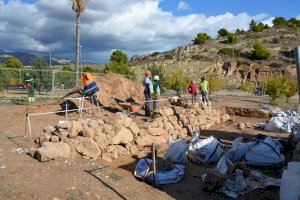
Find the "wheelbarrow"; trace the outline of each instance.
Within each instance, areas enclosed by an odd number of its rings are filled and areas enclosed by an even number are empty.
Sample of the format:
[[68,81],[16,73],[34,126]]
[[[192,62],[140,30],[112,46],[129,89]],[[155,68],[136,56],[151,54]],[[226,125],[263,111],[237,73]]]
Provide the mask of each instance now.
[[136,113],[140,110],[141,110],[142,107],[143,106],[135,102],[133,103],[120,103],[118,104],[122,107],[123,111],[122,111],[125,116],[129,116]]

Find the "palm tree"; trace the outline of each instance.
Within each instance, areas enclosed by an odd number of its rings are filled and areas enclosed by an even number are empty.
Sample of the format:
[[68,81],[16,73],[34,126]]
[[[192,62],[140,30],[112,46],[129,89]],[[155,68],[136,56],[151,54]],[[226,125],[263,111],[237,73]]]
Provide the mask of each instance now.
[[80,17],[83,12],[84,12],[86,5],[86,3],[90,0],[72,0],[72,8],[76,13],[76,51],[75,55],[76,59],[75,68],[76,74],[75,79],[76,77],[76,85],[77,87],[79,76],[79,69],[78,71],[79,65],[79,59],[80,39]]

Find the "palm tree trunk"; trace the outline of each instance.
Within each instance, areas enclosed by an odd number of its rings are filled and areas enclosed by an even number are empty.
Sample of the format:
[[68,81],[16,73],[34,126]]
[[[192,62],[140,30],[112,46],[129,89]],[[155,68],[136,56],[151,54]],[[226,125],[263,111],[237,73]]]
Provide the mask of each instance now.
[[76,59],[75,68],[76,76],[75,74],[76,87],[78,86],[79,72],[79,61],[80,57],[79,59],[80,39],[80,12],[77,12],[76,17]]

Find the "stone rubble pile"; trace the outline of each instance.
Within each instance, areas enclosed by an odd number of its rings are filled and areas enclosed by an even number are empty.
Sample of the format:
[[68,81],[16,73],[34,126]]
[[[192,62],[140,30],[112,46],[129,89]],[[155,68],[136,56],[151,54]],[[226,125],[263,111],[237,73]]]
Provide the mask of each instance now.
[[190,109],[177,107],[171,108],[163,108],[158,111],[155,119],[150,122],[138,121],[124,115],[121,112],[105,116],[103,119],[83,119],[76,121],[61,121],[54,127],[49,126],[44,128],[42,135],[34,141],[41,146],[31,150],[31,154],[40,161],[45,161],[60,158],[67,158],[73,155],[79,154],[88,159],[94,159],[101,158],[109,163],[120,156],[131,155],[135,155],[139,157],[144,156],[149,151],[153,143],[160,145],[166,144],[169,137],[175,139],[188,137],[186,136],[197,130],[209,128],[214,125],[226,120],[230,117],[225,114],[223,115],[218,111],[210,107],[203,106],[202,104],[196,104]]

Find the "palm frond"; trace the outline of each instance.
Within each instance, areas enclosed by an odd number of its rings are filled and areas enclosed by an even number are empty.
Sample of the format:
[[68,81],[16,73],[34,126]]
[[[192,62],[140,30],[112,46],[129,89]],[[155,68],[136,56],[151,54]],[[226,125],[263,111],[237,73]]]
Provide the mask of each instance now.
[[80,13],[80,14],[84,12],[86,5],[90,0],[71,0],[72,2],[72,8],[75,12]]

